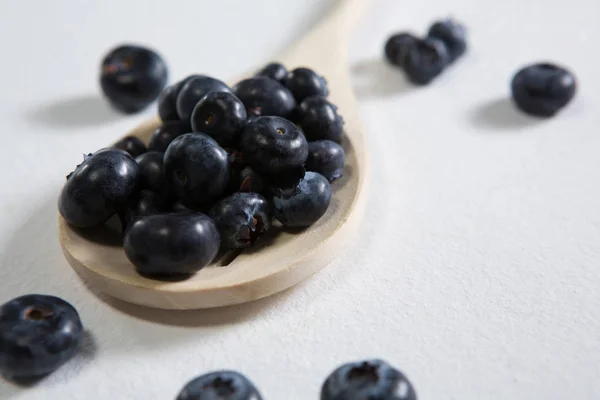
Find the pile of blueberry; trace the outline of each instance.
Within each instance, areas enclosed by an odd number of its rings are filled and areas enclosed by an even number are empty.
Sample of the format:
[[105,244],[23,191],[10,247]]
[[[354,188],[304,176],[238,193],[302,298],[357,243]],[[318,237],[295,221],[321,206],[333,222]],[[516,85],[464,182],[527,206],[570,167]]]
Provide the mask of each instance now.
[[[83,161],[68,177],[59,199],[59,210],[64,219],[75,228],[86,229],[100,225],[116,214],[121,218],[124,235],[123,244],[126,255],[141,275],[152,277],[187,277],[213,261],[219,250],[238,250],[251,246],[271,228],[274,218],[286,228],[305,228],[319,220],[328,209],[332,196],[331,182],[343,175],[345,153],[340,144],[344,137],[344,122],[336,106],[328,100],[329,91],[326,80],[310,69],[299,68],[289,71],[280,63],[270,63],[253,76],[240,82],[231,88],[221,81],[205,75],[192,75],[164,89],[158,98],[158,109],[162,124],[153,134],[148,146],[136,137],[126,137],[113,146],[85,156]],[[133,68],[140,53],[136,48],[133,56],[120,48],[106,58]],[[113,99],[113,103],[121,101],[122,97]]]
[[393,65],[402,69],[410,82],[419,85],[427,85],[438,76],[451,64],[463,55],[467,50],[466,31],[463,25],[452,19],[445,19],[432,24],[425,38],[420,38],[411,33],[405,32],[396,33],[389,37],[384,48],[385,58]]

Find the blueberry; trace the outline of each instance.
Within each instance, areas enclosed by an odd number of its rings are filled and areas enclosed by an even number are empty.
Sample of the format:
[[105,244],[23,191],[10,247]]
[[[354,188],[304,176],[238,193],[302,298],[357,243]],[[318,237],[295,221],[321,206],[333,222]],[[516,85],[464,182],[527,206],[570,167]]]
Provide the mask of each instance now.
[[322,96],[314,96],[306,99],[302,102],[296,111],[295,116],[295,121],[302,129],[308,141],[323,140],[331,140],[337,142],[341,142],[343,138],[344,119],[337,113],[337,107]]
[[150,151],[139,156],[135,159],[139,166],[140,172],[140,188],[153,191],[161,195],[166,198],[170,198],[170,188],[164,172],[163,163],[163,153],[154,151]]
[[175,202],[171,207],[171,211],[174,212],[192,212],[195,210],[190,209],[180,202]]
[[513,100],[519,109],[528,114],[541,117],[551,117],[568,104],[574,96],[576,92],[576,80],[573,74],[564,68],[550,63],[537,63],[525,67],[518,71],[512,80],[511,87]]
[[322,217],[329,207],[332,195],[331,187],[326,178],[319,174],[314,172],[307,172],[292,195],[283,194],[273,198],[274,211],[274,215],[284,226],[291,227],[306,227],[312,224]]
[[163,196],[155,192],[147,190],[142,190],[136,198],[132,200],[123,213],[120,214],[121,223],[125,229],[130,226],[132,222],[141,217],[147,216],[164,212],[168,210],[168,203]]
[[292,93],[297,102],[302,102],[305,98],[316,95],[328,97],[329,92],[326,80],[317,74],[312,70],[308,68],[296,68],[290,72],[286,80],[285,84]]
[[162,91],[158,98],[158,112],[159,116],[163,122],[172,121],[179,121],[179,115],[177,112],[176,101],[182,87],[190,80],[198,75],[191,75],[174,84],[169,86]]
[[280,63],[274,62],[269,64],[268,64],[259,71],[257,72],[255,76],[264,76],[275,80],[281,83],[284,83],[288,75],[288,72],[284,65]]
[[224,192],[227,187],[230,173],[227,152],[213,139],[207,135],[196,133],[188,133],[175,138],[164,153],[164,170],[168,181],[179,198],[186,206],[203,204],[215,200]]
[[83,328],[79,315],[73,306],[64,300],[57,297],[37,294],[18,297],[6,303],[0,307],[0,374],[11,378],[22,379],[41,377],[53,372],[64,364],[76,354],[83,335]]
[[236,193],[223,199],[213,207],[209,215],[216,224],[220,234],[222,247],[228,249],[244,248],[253,245],[271,226],[270,207],[266,199],[262,196],[256,193]]
[[425,38],[427,39],[418,40],[416,44],[408,49],[403,60],[398,62],[404,67],[405,73],[409,80],[415,84],[421,85],[425,85],[429,83],[441,73],[449,63],[449,54],[446,46],[441,40],[433,38]]
[[123,150],[130,154],[132,157],[136,157],[141,154],[147,152],[147,147],[138,137],[134,136],[126,136],[114,144],[113,147],[119,149]]
[[166,122],[155,130],[152,135],[148,146],[148,150],[152,151],[165,152],[169,144],[177,137],[183,134],[192,132],[190,124],[182,121],[170,121]]
[[385,44],[384,51],[387,61],[392,64],[403,68],[406,55],[410,48],[415,47],[419,39],[411,33],[398,33],[389,37]]
[[237,146],[239,141],[239,136],[247,121],[247,114],[243,103],[234,95],[228,92],[221,92],[213,91],[204,96],[196,105],[192,114],[191,121],[192,128],[194,132],[201,132],[207,134],[217,141],[221,146]]
[[309,142],[309,154],[306,163],[306,170],[320,173],[331,182],[343,175],[344,162],[345,154],[343,148],[338,144],[332,141],[326,140]]
[[428,34],[429,37],[436,38],[442,41],[446,46],[448,50],[449,62],[453,62],[454,61],[464,54],[467,48],[466,35],[466,30],[464,26],[452,19],[447,19],[435,22],[430,28]]
[[90,156],[86,156],[83,162],[69,175],[60,195],[58,204],[59,210],[64,219],[72,225],[83,228],[96,226],[102,223],[114,214],[136,194],[139,186],[139,166],[129,154],[121,150],[115,149],[102,149]]
[[411,384],[404,374],[382,360],[366,360],[342,365],[330,374],[322,386],[320,400],[369,400],[373,399],[386,400],[416,400],[417,396]]
[[308,145],[303,134],[292,122],[280,117],[260,117],[245,126],[241,139],[241,149],[244,155],[244,159],[257,171],[272,175],[280,174],[303,165],[308,155]]
[[244,376],[238,372],[230,371],[217,371],[200,376],[187,383],[175,400],[262,400],[262,397],[254,385]]
[[218,252],[220,239],[218,231],[212,220],[204,214],[196,213],[181,212],[179,213],[157,214],[140,218],[134,221],[126,232],[124,240],[124,248],[127,258],[133,263],[140,274],[147,276],[165,277],[190,275],[198,271],[210,263]]
[[292,111],[296,105],[293,95],[289,90],[278,82],[265,76],[261,76],[241,81],[233,87],[233,93],[242,101],[246,108],[248,116],[274,116],[287,117]]
[[229,92],[230,90],[228,86],[221,81],[214,78],[202,75],[195,75],[194,77],[188,78],[181,88],[176,100],[176,108],[179,116],[182,121],[188,122],[197,103],[207,94],[212,91],[222,91]]
[[239,172],[237,183],[236,191],[245,192],[264,193],[267,188],[268,183],[266,178],[261,175],[248,166],[247,166],[242,169]]
[[166,86],[168,75],[167,66],[159,54],[147,48],[130,45],[126,45],[115,48],[106,55],[102,62],[100,82],[102,90],[113,107],[126,113],[132,113],[142,110],[155,100]]

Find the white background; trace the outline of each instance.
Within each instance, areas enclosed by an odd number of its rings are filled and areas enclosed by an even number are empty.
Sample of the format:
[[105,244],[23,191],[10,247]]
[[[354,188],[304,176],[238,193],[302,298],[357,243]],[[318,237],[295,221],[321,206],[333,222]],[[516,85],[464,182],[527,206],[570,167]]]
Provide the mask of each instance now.
[[[244,306],[197,312],[161,312],[101,299],[85,287],[63,259],[56,237],[56,199],[65,177],[86,153],[105,146],[156,111],[125,117],[110,110],[98,94],[99,60],[110,47],[124,41],[148,44],[165,56],[174,79],[196,71],[226,79],[269,60],[309,29],[331,6],[331,1],[120,1],[4,1],[0,1],[0,304],[18,295],[36,292],[62,296],[77,307],[90,334],[83,354],[34,388],[23,389],[0,380],[0,399],[172,399],[188,379],[213,369],[231,368],[244,372],[258,385],[266,399],[317,399],[322,380],[339,363],[366,357],[384,357],[411,378],[421,399],[600,399],[600,84],[598,0],[412,0],[374,0],[350,44],[351,65],[372,161],[370,201],[358,239],[340,259],[306,282],[282,294]],[[401,74],[384,64],[380,53],[387,34],[407,28],[421,34],[433,19],[453,14],[470,28],[470,52],[431,86],[419,89],[407,84]],[[538,60],[558,61],[575,71],[581,85],[574,101],[557,118],[541,121],[518,114],[507,100],[509,77],[520,66]]]

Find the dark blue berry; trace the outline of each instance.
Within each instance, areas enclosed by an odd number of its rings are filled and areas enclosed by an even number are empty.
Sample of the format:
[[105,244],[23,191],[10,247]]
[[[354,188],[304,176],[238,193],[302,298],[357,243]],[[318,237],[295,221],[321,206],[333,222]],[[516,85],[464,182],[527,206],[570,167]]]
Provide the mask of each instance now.
[[404,374],[382,360],[368,360],[349,363],[341,366],[331,373],[322,386],[320,400],[370,400],[374,399],[383,400],[416,400],[417,396],[411,384]]
[[227,152],[213,139],[207,135],[196,133],[188,133],[175,138],[164,153],[164,171],[171,187],[185,205],[199,205],[215,200],[221,196],[227,187],[230,173]]
[[247,119],[246,110],[243,103],[234,94],[227,92],[221,92],[213,91],[204,96],[196,105],[192,114],[191,121],[191,125],[194,132],[201,132],[210,136],[223,146],[232,146],[237,147],[240,134],[246,123]]
[[115,48],[106,55],[102,62],[100,82],[102,90],[113,107],[127,113],[132,113],[142,110],[155,100],[166,86],[168,76],[168,72],[165,62],[157,53],[147,48],[137,46],[127,45]]
[[263,193],[266,191],[268,183],[266,178],[248,166],[247,166],[240,170],[237,179],[237,186],[234,191],[244,192]]
[[130,202],[124,212],[120,213],[121,222],[124,228],[128,227],[138,218],[164,212],[168,210],[168,203],[163,196],[155,192],[147,190],[142,190],[136,198]]
[[385,44],[384,51],[385,56],[388,62],[392,64],[403,68],[407,52],[413,47],[415,46],[419,39],[411,33],[398,33],[389,37]]
[[304,100],[297,109],[294,117],[296,122],[302,129],[308,141],[323,140],[331,140],[339,143],[342,141],[344,132],[344,121],[341,115],[338,114],[337,107],[322,96],[313,96]]
[[18,297],[0,306],[0,374],[11,378],[22,379],[42,377],[56,370],[75,355],[83,335],[83,328],[79,315],[73,306],[62,299],[52,296],[35,294]]
[[305,166],[306,170],[320,173],[331,182],[343,175],[344,162],[345,154],[343,148],[338,144],[332,141],[326,140],[309,142],[309,154]]
[[182,87],[186,84],[188,80],[192,79],[198,75],[191,75],[174,84],[169,86],[162,91],[158,98],[158,110],[159,116],[163,122],[172,121],[178,121],[180,118],[177,112],[176,101]]
[[132,198],[136,195],[139,185],[139,166],[129,154],[121,150],[115,149],[103,149],[84,159],[83,163],[78,166],[74,172],[69,175],[60,195],[58,204],[59,210],[64,219],[72,225],[83,228],[96,226],[104,222],[113,215]]
[[292,94],[288,89],[278,82],[264,76],[261,76],[244,80],[233,87],[233,93],[242,101],[246,108],[248,116],[274,116],[287,117],[292,111],[297,104]]
[[308,144],[303,134],[292,122],[280,117],[260,117],[247,124],[242,134],[241,141],[241,149],[244,155],[244,159],[256,170],[265,174],[274,175],[280,174],[303,165],[308,155]]
[[127,257],[133,263],[140,274],[148,276],[165,277],[190,275],[198,271],[210,263],[218,252],[220,240],[218,231],[212,220],[204,214],[182,212],[178,213],[156,214],[136,219],[127,230],[124,239],[124,249]]
[[179,117],[182,121],[189,122],[195,106],[205,95],[212,91],[222,91],[229,92],[230,90],[228,86],[221,81],[214,78],[202,75],[195,75],[194,77],[188,78],[180,90],[176,100],[176,106]]
[[285,81],[288,75],[288,72],[284,65],[280,63],[274,62],[267,65],[257,72],[255,76],[264,76],[275,80],[281,83],[285,83]]
[[332,195],[331,187],[327,179],[318,173],[312,172],[306,172],[305,177],[301,180],[293,194],[284,194],[273,197],[274,215],[284,226],[291,227],[306,227],[311,225],[321,218],[325,213],[329,207]]
[[131,155],[132,157],[136,157],[141,154],[146,153],[147,149],[146,145],[136,136],[126,136],[114,144],[114,148],[120,149],[125,151]]
[[262,196],[256,193],[236,193],[223,199],[214,206],[209,214],[219,229],[222,247],[228,249],[246,248],[252,245],[263,235],[268,231],[271,225],[270,206],[266,199]]
[[137,157],[136,160],[139,166],[140,172],[140,187],[158,193],[165,198],[170,198],[170,188],[164,172],[163,163],[163,153],[154,151],[149,151]]
[[183,134],[192,132],[190,124],[182,121],[170,121],[166,122],[155,130],[152,135],[148,146],[148,150],[152,151],[165,152],[169,144],[177,137]]
[[296,68],[290,72],[286,80],[285,84],[291,92],[298,103],[302,102],[305,98],[316,95],[325,97],[329,95],[328,85],[324,78],[308,68]]
[[219,371],[206,374],[196,378],[186,384],[175,400],[262,400],[262,397],[254,385],[244,376],[238,372],[230,371]]
[[430,28],[428,34],[429,37],[436,38],[442,41],[446,46],[448,50],[449,62],[453,62],[454,61],[464,54],[467,48],[466,34],[466,30],[463,25],[452,19],[448,19],[435,22]]
[[527,66],[518,71],[512,80],[511,87],[513,100],[519,109],[528,114],[541,117],[550,117],[554,115],[571,101],[575,94],[577,85],[574,75],[566,69],[556,65],[548,63],[539,63]]
[[399,61],[399,65],[403,65],[404,70],[408,78],[412,83],[420,85],[425,85],[431,82],[435,78],[441,74],[448,64],[450,59],[446,45],[441,40],[433,38],[427,38],[422,40],[418,40],[415,45],[408,49],[403,60]]

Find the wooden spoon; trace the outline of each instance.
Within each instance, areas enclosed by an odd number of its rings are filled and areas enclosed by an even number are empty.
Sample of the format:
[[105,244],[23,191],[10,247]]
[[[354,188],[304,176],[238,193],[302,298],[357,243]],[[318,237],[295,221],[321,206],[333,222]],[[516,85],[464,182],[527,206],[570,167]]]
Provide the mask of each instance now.
[[[344,176],[333,183],[334,194],[331,205],[326,214],[314,225],[299,233],[279,232],[263,239],[261,248],[244,251],[227,266],[222,266],[222,260],[217,260],[186,281],[168,282],[149,279],[140,276],[126,257],[116,232],[106,227],[86,232],[69,226],[59,214],[59,239],[65,256],[77,273],[90,285],[102,292],[128,302],[164,309],[196,309],[238,304],[269,296],[288,288],[311,276],[332,261],[344,248],[352,234],[356,232],[364,209],[368,162],[355,97],[351,87],[347,59],[347,41],[368,0],[342,0],[334,11],[278,60],[289,68],[304,66],[312,68],[328,80],[331,101],[337,105],[346,122],[345,128],[347,137],[345,142],[346,160]],[[152,133],[161,123],[156,118],[143,124],[128,134],[137,136],[147,143]]]

